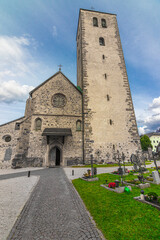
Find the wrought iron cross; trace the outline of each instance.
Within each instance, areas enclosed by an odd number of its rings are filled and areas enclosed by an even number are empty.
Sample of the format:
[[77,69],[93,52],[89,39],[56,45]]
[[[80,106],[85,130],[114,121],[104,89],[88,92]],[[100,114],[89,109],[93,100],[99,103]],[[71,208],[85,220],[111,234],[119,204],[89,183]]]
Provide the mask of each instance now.
[[61,70],[62,65],[60,65],[62,64],[58,65],[59,69],[60,72]]

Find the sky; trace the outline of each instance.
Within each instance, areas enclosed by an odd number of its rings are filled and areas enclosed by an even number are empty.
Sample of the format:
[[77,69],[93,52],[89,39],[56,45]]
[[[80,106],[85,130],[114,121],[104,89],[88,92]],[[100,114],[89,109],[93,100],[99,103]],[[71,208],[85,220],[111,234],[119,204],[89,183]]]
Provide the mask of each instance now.
[[79,10],[81,8],[98,11],[117,14],[117,18],[124,55],[131,91],[138,126],[139,134],[143,134],[154,131],[160,127],[160,29],[160,0],[74,0],[13,0],[0,0],[0,124],[19,118],[24,116],[25,103],[29,93],[33,88],[40,84],[58,71],[58,65],[62,64],[62,72],[76,85],[77,72],[76,63],[76,33],[78,20]]

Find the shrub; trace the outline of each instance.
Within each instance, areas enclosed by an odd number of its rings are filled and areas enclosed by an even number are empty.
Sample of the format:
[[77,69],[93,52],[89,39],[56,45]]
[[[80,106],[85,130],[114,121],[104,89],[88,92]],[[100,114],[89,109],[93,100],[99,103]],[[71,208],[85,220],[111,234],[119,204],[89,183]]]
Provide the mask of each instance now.
[[148,147],[151,147],[152,149],[152,145],[150,140],[148,136],[147,135],[143,135],[140,139],[142,149],[145,151],[149,150],[148,149]]

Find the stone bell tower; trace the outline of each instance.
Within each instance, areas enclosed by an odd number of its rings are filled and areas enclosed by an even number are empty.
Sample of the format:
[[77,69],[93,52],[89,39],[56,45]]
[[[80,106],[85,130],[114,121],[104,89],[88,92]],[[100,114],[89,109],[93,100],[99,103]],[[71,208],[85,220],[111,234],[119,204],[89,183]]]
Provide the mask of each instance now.
[[90,158],[90,154],[94,154],[94,158],[100,161],[112,161],[112,158],[115,151],[119,150],[121,154],[123,151],[127,159],[129,159],[130,155],[138,150],[141,150],[135,115],[131,95],[126,69],[119,33],[116,16],[115,14],[103,13],[102,12],[80,9],[77,36],[77,85],[83,90],[83,141],[84,161],[87,162]]

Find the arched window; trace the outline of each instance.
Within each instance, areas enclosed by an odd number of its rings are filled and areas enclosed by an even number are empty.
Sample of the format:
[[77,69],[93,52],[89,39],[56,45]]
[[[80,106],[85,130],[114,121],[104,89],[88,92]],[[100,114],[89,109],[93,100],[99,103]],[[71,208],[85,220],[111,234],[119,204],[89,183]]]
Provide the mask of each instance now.
[[102,46],[106,45],[105,44],[104,38],[100,37],[99,40],[99,44]]
[[106,20],[105,19],[101,19],[101,24],[103,28],[104,28],[108,27],[106,25]]
[[95,16],[93,19],[93,26],[99,27],[98,26],[98,20]]
[[76,125],[76,129],[77,131],[81,131],[81,121],[79,120],[77,120]]
[[38,117],[35,121],[35,130],[41,130],[42,120],[39,118]]

